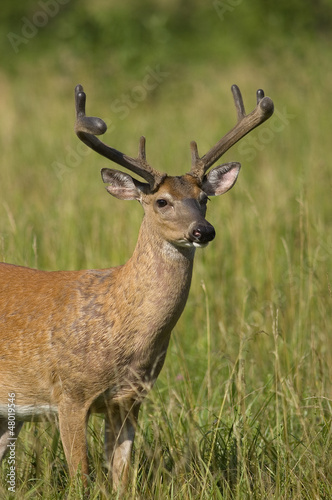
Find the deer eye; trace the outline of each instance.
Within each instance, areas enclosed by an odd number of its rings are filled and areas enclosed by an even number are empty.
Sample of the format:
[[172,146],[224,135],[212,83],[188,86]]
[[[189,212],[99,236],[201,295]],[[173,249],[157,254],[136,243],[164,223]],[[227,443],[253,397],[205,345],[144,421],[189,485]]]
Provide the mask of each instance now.
[[157,198],[156,203],[158,207],[158,208],[162,208],[166,206],[168,204],[167,200],[163,199],[158,199]]

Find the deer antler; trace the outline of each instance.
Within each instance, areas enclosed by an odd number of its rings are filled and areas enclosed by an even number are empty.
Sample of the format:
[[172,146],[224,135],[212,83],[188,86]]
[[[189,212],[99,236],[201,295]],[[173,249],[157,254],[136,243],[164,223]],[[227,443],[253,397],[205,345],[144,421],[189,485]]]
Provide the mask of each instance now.
[[147,181],[152,191],[155,190],[165,177],[165,174],[160,173],[149,165],[146,160],[145,143],[145,137],[141,137],[139,143],[139,150],[137,159],[132,158],[105,144],[94,136],[104,134],[108,128],[102,119],[95,117],[86,117],[85,110],[86,96],[81,85],[77,85],[75,89],[76,118],[75,131],[80,140],[93,150],[125,168],[135,173]]
[[237,85],[231,87],[238,117],[238,123],[213,147],[203,156],[199,157],[196,141],[191,141],[192,166],[190,174],[195,177],[200,181],[202,181],[205,173],[224,153],[249,132],[269,118],[273,114],[274,108],[273,101],[268,97],[264,97],[264,91],[260,89],[256,92],[257,98],[257,104],[255,108],[250,114],[246,115],[241,93]]

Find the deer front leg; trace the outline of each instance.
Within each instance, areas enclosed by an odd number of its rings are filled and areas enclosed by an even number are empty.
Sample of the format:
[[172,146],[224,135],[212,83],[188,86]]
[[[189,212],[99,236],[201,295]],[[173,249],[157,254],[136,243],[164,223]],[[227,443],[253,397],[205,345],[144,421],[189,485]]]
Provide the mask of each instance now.
[[80,466],[84,486],[87,486],[88,467],[87,446],[86,436],[87,428],[88,411],[85,407],[74,402],[72,400],[66,399],[59,404],[59,420],[60,434],[64,450],[68,465],[71,478],[74,478]]
[[109,468],[112,474],[113,490],[118,490],[120,486],[122,490],[127,486],[129,478],[130,463],[132,447],[135,435],[136,428],[140,404],[133,404],[130,408],[126,408],[115,405],[108,409],[108,413],[105,417],[105,450]]

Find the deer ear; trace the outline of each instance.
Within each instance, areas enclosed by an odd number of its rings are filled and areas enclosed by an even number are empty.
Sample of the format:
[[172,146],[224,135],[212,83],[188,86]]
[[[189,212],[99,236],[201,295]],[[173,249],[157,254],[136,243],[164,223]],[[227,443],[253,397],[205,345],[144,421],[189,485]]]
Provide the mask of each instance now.
[[109,169],[104,167],[101,171],[101,175],[104,183],[108,183],[107,190],[111,195],[119,199],[126,200],[133,200],[135,199],[140,201],[142,193],[146,191],[148,185],[140,182],[133,178],[129,174],[116,170]]
[[233,187],[236,181],[241,167],[241,164],[237,162],[233,162],[225,164],[215,167],[209,173],[205,175],[203,180],[202,187],[203,191],[209,196],[217,196],[223,194]]

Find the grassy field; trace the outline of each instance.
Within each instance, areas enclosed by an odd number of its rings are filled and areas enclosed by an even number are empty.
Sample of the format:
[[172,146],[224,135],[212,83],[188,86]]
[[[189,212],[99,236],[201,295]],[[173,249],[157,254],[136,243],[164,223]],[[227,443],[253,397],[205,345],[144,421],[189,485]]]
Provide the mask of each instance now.
[[[138,55],[134,35],[106,57],[105,46],[96,58],[84,55],[75,42],[44,48],[48,26],[21,48],[0,72],[0,143],[1,147],[0,218],[0,260],[47,270],[109,267],[125,262],[134,248],[143,210],[134,202],[123,202],[107,196],[98,172],[107,161],[81,147],[74,133],[74,86],[81,82],[87,92],[87,113],[103,117],[110,128],[104,140],[134,157],[140,135],[146,135],[148,160],[157,168],[176,175],[186,172],[190,167],[189,141],[197,140],[201,155],[234,125],[236,118],[230,90],[231,83],[240,85],[248,112],[255,106],[255,91],[262,87],[275,103],[275,116],[226,154],[224,161],[237,160],[243,164],[237,185],[222,198],[210,200],[207,219],[216,227],[217,237],[206,249],[197,252],[192,287],[185,311],[174,331],[165,365],[155,387],[142,407],[133,458],[133,478],[127,498],[212,499],[274,498],[279,499],[332,499],[332,238],[331,225],[332,165],[330,111],[332,104],[331,38],[317,35],[307,38],[300,32],[278,38],[278,30],[268,32],[263,45],[253,37],[243,4],[227,12],[234,28],[236,15],[244,31],[236,41],[218,9],[216,1],[198,28],[199,38],[189,29],[176,39],[162,20],[172,9],[160,1],[154,17],[146,14],[144,26],[158,41]],[[21,432],[17,450],[16,493],[11,496],[6,485],[7,461],[0,466],[0,498],[80,498],[77,490],[69,486],[66,464],[55,423],[28,424]],[[90,420],[91,499],[112,498],[104,476],[102,418]],[[60,13],[48,30],[61,21]],[[106,2],[95,2],[103,12]],[[194,8],[191,30],[198,15]],[[91,5],[91,17],[98,15]]]

